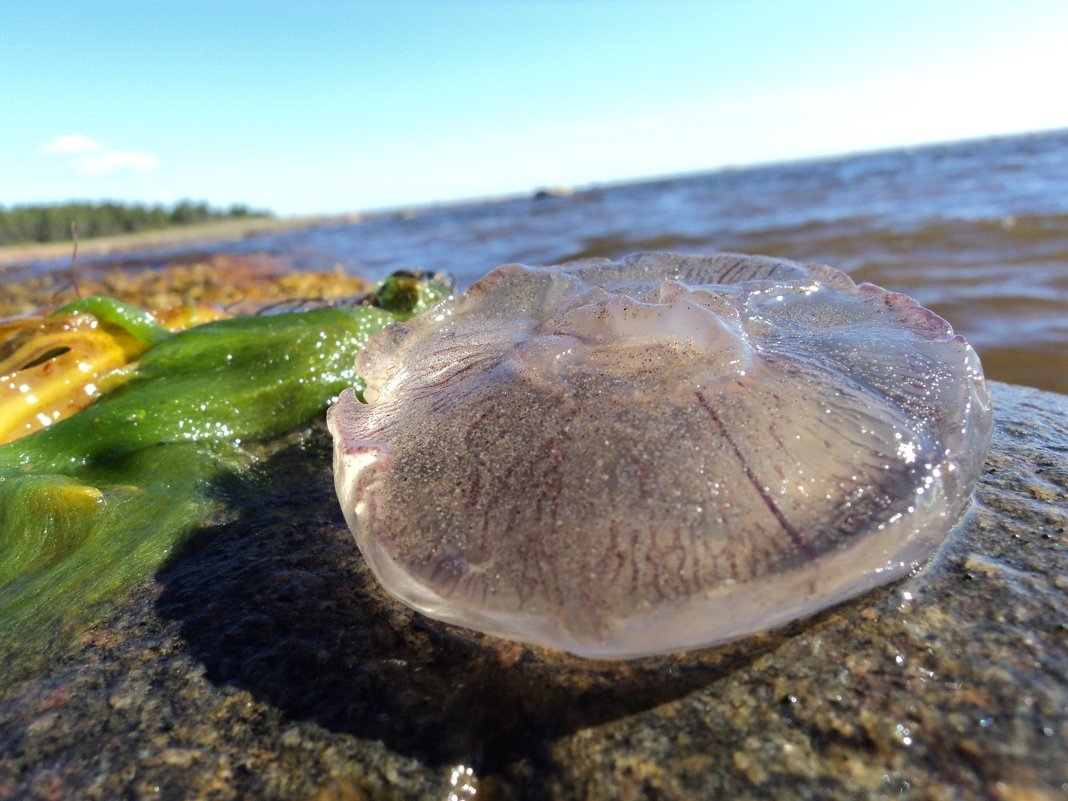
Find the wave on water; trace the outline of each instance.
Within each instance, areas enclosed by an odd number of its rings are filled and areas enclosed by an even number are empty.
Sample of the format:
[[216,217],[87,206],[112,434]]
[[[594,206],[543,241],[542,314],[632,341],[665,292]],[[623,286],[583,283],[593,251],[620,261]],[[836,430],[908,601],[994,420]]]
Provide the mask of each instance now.
[[[410,210],[289,230],[211,246],[210,253],[265,254],[293,269],[341,269],[377,279],[396,269],[419,268],[451,273],[463,287],[501,263],[550,264],[585,257],[618,257],[641,249],[685,252],[735,251],[832,264],[860,280],[908,293],[946,318],[977,347],[990,377],[1068,393],[1068,130],[1044,133],[711,173],[485,203]],[[112,256],[107,261],[144,269],[197,256],[194,249]],[[69,259],[7,269],[8,280],[24,271],[64,268]]]

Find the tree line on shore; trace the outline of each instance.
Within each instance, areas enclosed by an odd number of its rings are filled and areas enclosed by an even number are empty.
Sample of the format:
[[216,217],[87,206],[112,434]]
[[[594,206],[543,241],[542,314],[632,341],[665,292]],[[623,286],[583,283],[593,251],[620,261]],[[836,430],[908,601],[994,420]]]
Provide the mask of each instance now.
[[204,202],[184,200],[170,206],[112,202],[73,202],[58,204],[22,205],[8,207],[0,206],[0,245],[72,241],[72,223],[79,239],[158,229],[216,220],[272,216],[269,211],[252,209],[242,204],[234,204],[225,209],[212,207]]

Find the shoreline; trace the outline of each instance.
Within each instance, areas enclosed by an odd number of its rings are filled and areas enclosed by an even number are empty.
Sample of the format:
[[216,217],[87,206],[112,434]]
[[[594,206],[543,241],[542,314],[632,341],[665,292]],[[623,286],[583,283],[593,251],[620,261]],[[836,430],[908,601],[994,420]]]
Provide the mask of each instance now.
[[[94,256],[199,244],[208,245],[239,240],[259,235],[279,233],[333,223],[352,224],[364,219],[364,214],[349,214],[278,218],[249,218],[237,220],[223,220],[81,240],[78,245],[78,256]],[[0,246],[0,268],[55,259],[69,258],[73,252],[73,241],[42,243],[24,243]]]

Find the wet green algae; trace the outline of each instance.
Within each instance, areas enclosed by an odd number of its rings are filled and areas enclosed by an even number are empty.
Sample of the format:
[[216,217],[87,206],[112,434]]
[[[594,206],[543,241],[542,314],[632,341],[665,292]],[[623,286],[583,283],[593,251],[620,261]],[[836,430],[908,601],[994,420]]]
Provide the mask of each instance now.
[[155,572],[193,530],[226,510],[227,483],[253,481],[255,459],[246,445],[275,438],[316,417],[343,388],[360,384],[354,369],[355,356],[369,337],[387,324],[411,317],[444,295],[440,284],[400,274],[387,279],[370,295],[355,305],[219,320],[175,334],[158,327],[141,311],[105,297],[77,300],[77,310],[90,312],[151,345],[136,364],[110,375],[106,393],[84,411],[0,448],[0,686],[14,681],[55,655],[64,645],[111,609],[114,602]]

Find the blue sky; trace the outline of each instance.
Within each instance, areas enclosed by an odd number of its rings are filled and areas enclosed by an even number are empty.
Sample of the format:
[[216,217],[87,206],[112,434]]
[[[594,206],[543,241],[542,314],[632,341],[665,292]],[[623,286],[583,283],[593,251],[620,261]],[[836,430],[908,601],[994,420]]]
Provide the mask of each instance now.
[[1002,2],[770,2],[509,1],[348,3],[191,0],[180,2],[4,2],[0,28],[0,204],[107,198],[168,203],[188,197],[223,205],[241,201],[286,215],[343,212],[526,192],[546,186],[576,186],[853,151],[1068,126],[1063,79],[1068,73],[1068,4],[1062,0]]

